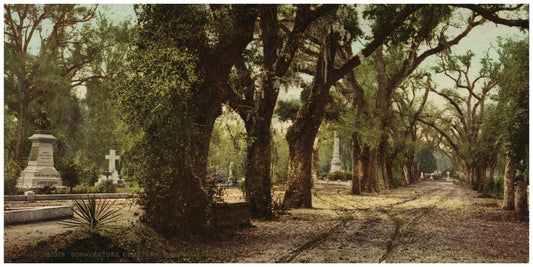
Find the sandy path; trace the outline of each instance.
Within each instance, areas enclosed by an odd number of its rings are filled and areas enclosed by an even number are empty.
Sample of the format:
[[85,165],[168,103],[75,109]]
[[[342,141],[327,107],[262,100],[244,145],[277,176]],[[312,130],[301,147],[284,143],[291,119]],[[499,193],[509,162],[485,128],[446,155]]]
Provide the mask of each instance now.
[[[477,197],[478,193],[460,186],[443,182],[424,182],[419,184],[381,192],[377,195],[361,196],[350,195],[347,187],[318,185],[313,190],[313,208],[290,210],[275,221],[253,221],[254,227],[239,229],[229,237],[213,241],[188,242],[176,240],[172,242],[173,250],[179,252],[177,258],[158,258],[158,261],[225,262],[350,262],[354,263],[403,262],[529,262],[529,222],[519,222],[511,212],[503,210],[499,207],[501,200]],[[36,242],[67,230],[53,222],[4,227],[5,249],[10,250],[29,242]],[[137,219],[138,206],[123,201],[125,225]],[[242,195],[232,188],[227,194],[236,200]]]

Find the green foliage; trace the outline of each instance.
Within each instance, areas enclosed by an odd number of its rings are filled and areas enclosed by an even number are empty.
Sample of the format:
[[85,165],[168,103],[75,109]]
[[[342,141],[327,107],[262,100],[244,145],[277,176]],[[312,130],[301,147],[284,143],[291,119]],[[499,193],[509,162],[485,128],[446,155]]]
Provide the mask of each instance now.
[[105,199],[97,199],[93,194],[85,200],[74,200],[74,206],[73,210],[76,216],[69,220],[60,222],[60,224],[70,228],[78,228],[86,230],[90,232],[95,233],[107,227],[111,224],[118,221],[120,218],[120,208],[115,207],[115,202]]
[[73,161],[69,161],[64,168],[58,170],[61,174],[62,184],[69,187],[71,192],[72,192],[74,186],[78,185],[80,182],[80,177],[82,170],[81,166],[77,165]]
[[109,179],[110,180],[103,180],[97,187],[97,192],[102,193],[116,193],[116,187],[113,183],[113,180]]
[[[524,163],[528,162],[528,153],[527,149],[529,142],[529,43],[526,38],[525,40],[501,40],[499,54],[502,69],[496,78],[500,87],[499,98],[501,109],[503,127],[504,131],[504,138],[506,145],[506,150],[513,156]],[[520,169],[525,170],[525,165],[522,163]]]
[[[390,38],[390,42],[395,45],[404,43],[412,38],[419,36],[426,40],[430,40],[434,38],[441,37],[439,31],[434,31],[440,24],[450,18],[452,10],[448,5],[425,5],[406,20],[394,33]],[[365,18],[374,20],[373,30],[374,32],[389,26],[390,22],[397,13],[405,7],[405,5],[389,4],[387,5],[369,5],[367,9],[362,13]]]
[[52,194],[57,192],[55,186],[48,184],[46,184],[41,187],[36,188],[35,191],[36,194]]
[[74,186],[71,192],[71,193],[75,194],[79,194],[96,193],[100,193],[98,190],[98,188],[93,186],[89,186],[85,184],[81,184]]
[[16,186],[18,178],[21,172],[20,168],[18,167],[12,159],[8,158],[7,158],[4,163],[4,194],[9,195],[14,195],[22,193],[22,190],[19,190]]
[[434,172],[437,168],[437,165],[436,160],[431,149],[427,148],[423,148],[416,154],[415,161],[417,165],[418,163],[419,169],[419,170],[425,173],[430,173]]
[[274,184],[279,184],[287,182],[288,162],[288,155],[289,151],[288,144],[286,140],[282,135],[278,134],[273,134],[272,143],[272,155],[273,171],[273,175],[272,179]]
[[[197,76],[196,67],[197,59],[196,52],[182,46],[178,47],[168,38],[176,38],[176,42],[183,42],[192,46],[197,44],[186,38],[196,38],[169,26],[183,19],[188,20],[187,16],[193,16],[197,13],[186,13],[191,8],[203,8],[200,6],[182,6],[150,5],[140,7],[139,23],[142,27],[137,38],[138,46],[128,57],[128,68],[118,75],[116,95],[123,120],[128,126],[128,132],[132,141],[129,146],[132,168],[140,186],[144,189],[139,195],[139,202],[145,211],[141,220],[167,236],[192,233],[206,228],[206,207],[208,200],[206,193],[201,188],[200,181],[191,168],[191,136],[197,131],[196,126],[190,120],[192,112],[198,112],[190,98],[191,92],[196,89]],[[196,27],[196,24],[184,24],[183,27]],[[194,34],[204,33],[199,29]],[[173,18],[172,12],[177,12]]]
[[210,141],[208,163],[208,169],[214,174],[218,175],[220,180],[226,181],[228,180],[230,164],[233,162],[232,173],[234,181],[238,181],[243,177],[245,172],[244,168],[246,153],[246,135],[243,122],[237,114],[225,108],[222,115],[217,118],[214,125]]
[[286,101],[281,100],[277,102],[275,112],[278,116],[278,118],[282,121],[287,121],[291,120],[292,121],[295,119],[298,112],[301,106],[300,102],[296,100],[292,100]]
[[351,172],[348,172],[338,171],[331,174],[328,174],[327,179],[331,181],[339,181],[337,180],[344,181],[348,181],[352,179],[352,175]]
[[493,178],[495,177],[490,177],[488,178],[487,187],[487,192],[492,196],[501,199],[503,198],[503,190],[504,188],[503,183],[504,183],[503,179]]

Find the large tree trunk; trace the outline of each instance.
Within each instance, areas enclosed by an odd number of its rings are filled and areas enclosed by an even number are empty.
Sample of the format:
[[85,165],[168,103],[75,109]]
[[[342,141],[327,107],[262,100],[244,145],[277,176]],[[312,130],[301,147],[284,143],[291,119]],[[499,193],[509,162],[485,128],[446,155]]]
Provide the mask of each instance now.
[[505,172],[504,177],[504,193],[503,208],[507,210],[513,210],[514,208],[514,194],[515,196],[514,190],[515,192],[514,185],[514,178],[516,170],[516,163],[514,159],[514,158],[508,156],[506,160]]
[[312,206],[311,201],[311,193],[312,181],[311,176],[313,143],[321,123],[326,106],[329,101],[329,89],[331,85],[328,81],[328,74],[330,74],[334,60],[335,52],[334,46],[336,42],[334,35],[328,35],[321,49],[320,55],[318,59],[316,75],[313,82],[313,87],[309,96],[304,105],[299,111],[297,117],[287,133],[286,138],[289,146],[288,188],[286,191],[284,202],[288,207],[295,208],[309,208]]
[[320,146],[322,141],[322,137],[320,136],[318,136],[315,141],[314,146],[313,144],[312,159],[312,176],[313,174],[318,178],[319,176],[319,160]]
[[195,175],[199,177],[204,186],[206,183],[206,177],[210,142],[215,120],[221,113],[221,108],[220,104],[212,103],[206,103],[205,105],[196,107],[199,111],[195,115],[193,119],[197,127],[195,130],[191,139],[192,155],[191,159],[192,169]]
[[24,146],[24,142],[26,133],[25,131],[26,125],[26,118],[27,114],[26,105],[19,105],[19,110],[17,118],[17,127],[18,131],[17,136],[17,140],[15,154],[15,164],[16,164],[18,168],[22,169],[23,164],[22,160],[23,156],[22,155]]
[[528,215],[528,211],[527,190],[527,184],[523,181],[517,181],[515,187],[515,195],[514,204],[516,213],[518,214],[521,220],[527,220]]
[[364,171],[364,167],[362,157],[362,151],[359,140],[358,134],[355,130],[352,134],[352,156],[353,154],[352,161],[352,184],[351,193],[355,195],[360,195],[362,191],[362,186],[361,182],[363,179]]
[[386,141],[382,140],[381,144],[379,146],[379,163],[384,183],[385,190],[386,189],[390,189],[393,187],[392,180],[392,171],[389,153],[388,152],[388,146]]
[[379,149],[375,148],[370,150],[370,155],[366,177],[368,178],[368,185],[369,191],[366,192],[372,193],[377,192],[379,191],[378,174],[378,150]]
[[363,179],[361,183],[362,185],[362,192],[371,193],[376,193],[379,189],[379,185],[377,182],[378,155],[378,148],[371,149],[366,145],[363,150],[362,157],[361,157],[363,168]]
[[307,137],[307,140],[302,140],[299,142],[289,142],[289,155],[288,178],[288,188],[285,194],[284,202],[287,207],[296,208],[312,208],[311,190],[312,186],[311,175],[311,167],[312,139]]
[[273,217],[271,209],[271,188],[272,184],[270,166],[271,168],[271,146],[270,123],[270,117],[247,126],[247,155],[245,169],[246,181],[245,179],[246,197],[250,204],[250,211],[253,218],[269,219]]

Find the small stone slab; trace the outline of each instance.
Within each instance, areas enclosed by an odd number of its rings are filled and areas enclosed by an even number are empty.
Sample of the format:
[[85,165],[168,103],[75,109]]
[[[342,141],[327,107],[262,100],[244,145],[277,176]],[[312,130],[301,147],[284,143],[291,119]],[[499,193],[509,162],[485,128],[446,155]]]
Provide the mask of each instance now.
[[[41,194],[33,196],[33,201],[46,200],[69,200],[82,199],[86,199],[90,196],[95,196],[96,198],[109,199],[124,199],[131,198],[137,196],[127,193],[101,193],[97,194]],[[4,201],[32,201],[27,196],[19,195],[4,195]]]
[[71,205],[67,206],[61,206],[43,207],[24,209],[5,211],[4,214],[4,224],[7,225],[26,223],[41,221],[46,220],[61,219],[73,217],[73,211]]

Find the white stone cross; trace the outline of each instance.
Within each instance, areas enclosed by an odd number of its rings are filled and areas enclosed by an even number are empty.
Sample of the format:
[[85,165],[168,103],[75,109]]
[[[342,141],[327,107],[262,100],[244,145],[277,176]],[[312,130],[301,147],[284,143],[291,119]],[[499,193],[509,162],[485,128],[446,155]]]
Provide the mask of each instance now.
[[121,158],[117,155],[115,150],[110,150],[110,155],[105,155],[105,159],[108,159],[109,161],[109,172],[113,172],[116,171],[115,166],[115,161]]

